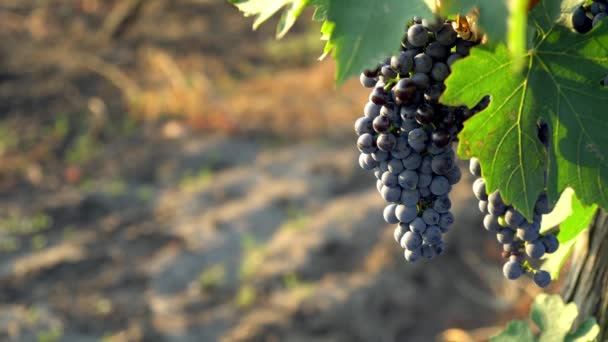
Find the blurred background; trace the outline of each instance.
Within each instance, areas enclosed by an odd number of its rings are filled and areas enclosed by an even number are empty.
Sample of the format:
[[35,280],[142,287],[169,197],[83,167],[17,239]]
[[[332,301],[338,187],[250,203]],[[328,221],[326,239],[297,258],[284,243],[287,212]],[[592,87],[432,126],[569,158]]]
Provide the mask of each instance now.
[[334,66],[331,61],[316,61],[322,50],[318,25],[307,12],[284,40],[274,41],[275,19],[252,32],[252,18],[245,18],[231,5],[221,0],[1,0],[0,9],[0,341],[484,341],[511,318],[526,318],[529,304],[539,290],[527,280],[507,282],[501,274],[500,246],[481,227],[481,216],[471,192],[469,172],[451,194],[457,224],[447,238],[447,254],[431,262],[406,263],[389,227],[382,219],[383,202],[376,191],[373,175],[358,169],[353,122],[360,115],[368,93],[354,79],[336,90],[333,81]]

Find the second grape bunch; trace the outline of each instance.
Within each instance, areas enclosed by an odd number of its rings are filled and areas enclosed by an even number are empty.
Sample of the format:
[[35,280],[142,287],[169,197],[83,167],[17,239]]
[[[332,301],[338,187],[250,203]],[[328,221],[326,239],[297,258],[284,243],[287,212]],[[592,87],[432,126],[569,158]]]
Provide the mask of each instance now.
[[486,184],[481,172],[481,167],[479,162],[476,158],[472,158],[469,165],[471,174],[478,177],[473,184],[473,193],[479,201],[479,209],[484,214],[483,225],[486,230],[496,235],[497,240],[503,247],[503,257],[507,260],[503,267],[503,274],[507,279],[514,280],[526,273],[531,274],[535,283],[540,287],[547,287],[551,281],[550,274],[546,271],[535,268],[532,263],[537,261],[547,253],[554,253],[559,248],[559,241],[553,233],[540,234],[542,215],[549,213],[551,210],[545,193],[541,194],[535,203],[534,216],[531,222],[527,221],[521,213],[511,206],[504,203],[499,191],[495,191],[490,194],[486,193]]

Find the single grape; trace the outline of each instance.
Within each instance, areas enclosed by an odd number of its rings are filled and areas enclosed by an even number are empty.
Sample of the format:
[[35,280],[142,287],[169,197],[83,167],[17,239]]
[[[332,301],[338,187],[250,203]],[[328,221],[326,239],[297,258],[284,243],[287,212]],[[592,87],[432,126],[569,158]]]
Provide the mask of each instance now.
[[405,259],[409,262],[414,262],[418,260],[421,256],[421,252],[419,247],[418,249],[413,250],[407,249],[405,249],[404,254]]
[[505,220],[508,225],[513,228],[519,227],[525,220],[525,219],[521,213],[515,209],[511,207],[509,208],[508,208],[505,214]]
[[397,175],[394,174],[389,171],[385,172],[384,172],[381,177],[381,180],[384,185],[389,187],[393,187],[397,186],[398,182],[397,179]]
[[537,230],[533,227],[533,223],[524,222],[521,227],[517,228],[517,237],[522,240],[530,242],[536,240],[539,236],[539,234]]
[[388,152],[389,152],[395,147],[396,143],[396,137],[391,134],[380,134],[377,139],[376,141],[377,147],[381,150]]
[[391,187],[383,186],[381,190],[381,194],[383,198],[386,202],[393,203],[394,203],[398,202],[401,196],[401,188],[399,187]]
[[445,246],[442,240],[441,242],[437,244],[432,246],[435,250],[438,256],[443,254],[445,250]]
[[421,246],[423,241],[421,235],[412,231],[407,231],[404,235],[401,240],[401,245],[403,248],[407,248],[409,250],[413,250],[420,247]]
[[426,73],[422,73],[418,72],[413,74],[410,79],[411,79],[414,84],[417,88],[418,89],[423,90],[427,89],[430,85],[431,81],[429,77]]
[[414,54],[410,51],[403,51],[397,56],[393,56],[391,59],[391,67],[395,70],[397,70],[399,74],[403,74],[403,75],[407,74],[412,70],[413,66],[413,58]]
[[459,167],[456,166],[450,170],[445,176],[448,180],[451,185],[454,185],[458,183],[461,179],[462,175]]
[[391,159],[388,164],[389,172],[395,175],[397,175],[401,173],[404,169],[402,162],[400,159]]
[[511,243],[514,239],[515,235],[514,236],[514,231],[508,228],[503,228],[501,229],[500,229],[496,235],[497,235],[497,241],[503,244]]
[[396,207],[395,213],[400,222],[404,223],[408,223],[408,224],[417,217],[418,211],[416,207],[417,206],[408,206],[400,204]]
[[525,247],[526,254],[531,258],[535,259],[539,259],[544,255],[546,250],[545,249],[544,244],[539,240],[535,240],[535,241],[527,243]]
[[498,220],[496,216],[490,214],[486,214],[484,217],[483,222],[484,227],[487,231],[492,232],[497,232],[503,228],[498,224]]
[[523,269],[520,263],[515,261],[509,260],[504,264],[503,269],[503,274],[507,279],[512,280],[518,279],[523,273]]
[[373,129],[374,130],[379,133],[387,133],[390,127],[390,122],[389,120],[386,116],[380,115],[373,119],[372,125]]
[[468,41],[463,39],[457,39],[456,42],[456,53],[457,53],[463,56],[468,56],[471,48],[475,45],[475,42]]
[[434,177],[429,187],[430,191],[435,195],[439,196],[444,195],[448,193],[450,189],[450,185],[449,182],[446,177],[442,176],[437,176],[435,177]]
[[488,196],[488,212],[496,216],[500,216],[505,214],[507,208],[502,199],[498,190],[496,190]]
[[424,188],[429,187],[431,183],[433,178],[432,174],[428,173],[419,173],[418,175],[419,177],[417,187],[420,188]]
[[390,224],[394,224],[399,223],[399,221],[396,216],[395,214],[395,210],[397,206],[396,204],[388,204],[383,211],[383,217],[386,222]]
[[476,177],[481,177],[481,167],[478,159],[476,158],[471,158],[469,164],[469,169],[472,175]]
[[551,277],[549,273],[543,270],[538,270],[534,275],[533,279],[537,286],[541,287],[542,288],[546,287],[550,284],[551,280]]
[[451,68],[454,63],[459,60],[463,58],[463,56],[457,53],[451,53],[447,59],[446,64]]
[[444,175],[456,167],[454,157],[454,155],[448,152],[434,156],[431,163],[432,169],[437,175]]
[[405,233],[405,232],[409,231],[409,226],[405,225],[407,224],[399,223],[395,229],[394,232],[394,238],[398,244]]
[[438,130],[432,133],[432,141],[435,146],[440,147],[444,147],[448,145],[451,141],[451,135],[447,132],[444,130]]
[[377,165],[377,162],[371,158],[371,155],[367,154],[361,153],[359,157],[359,164],[361,168],[366,170],[370,170],[374,169]]
[[449,52],[449,48],[437,42],[431,42],[426,48],[425,53],[435,60],[443,61],[444,60],[448,57]]
[[574,29],[579,33],[585,33],[589,31],[592,27],[592,20],[588,17],[587,17],[585,9],[581,5],[572,13],[572,24]]
[[419,128],[411,130],[408,134],[408,142],[414,151],[419,152],[423,151],[424,150],[426,146],[426,142],[428,141],[428,136],[424,129],[420,128]]
[[547,214],[551,211],[549,207],[547,194],[545,193],[541,193],[535,204],[535,213],[541,215]]
[[370,101],[371,102],[367,102],[364,108],[364,115],[369,118],[372,119],[379,115],[381,107],[381,106],[378,105]]
[[445,89],[445,85],[442,83],[436,83],[432,85],[425,91],[424,96],[425,100],[431,103],[438,103],[439,99],[443,93]]
[[401,201],[404,205],[411,206],[416,206],[420,199],[420,194],[418,190],[416,189],[403,189],[402,192],[401,197]]
[[422,24],[428,31],[433,32],[437,32],[443,28],[443,26],[444,20],[438,17],[435,17],[431,19],[425,19],[427,18],[422,19]]
[[557,251],[559,247],[559,242],[557,238],[554,234],[548,234],[544,236],[540,239],[545,247],[545,252],[551,254],[549,253],[553,253]]
[[436,41],[441,44],[445,46],[452,47],[455,42],[457,38],[457,34],[453,29],[451,24],[449,23],[445,23],[440,31],[437,32],[436,37]]
[[594,16],[593,20],[592,21],[592,27],[594,27],[598,25],[601,21],[601,20],[607,16],[608,16],[608,13],[604,12],[601,12]]
[[403,78],[398,81],[393,88],[396,98],[404,103],[410,103],[415,96],[416,88],[416,84],[409,78]]
[[433,209],[439,213],[442,214],[448,213],[451,207],[451,201],[448,196],[438,196],[433,203]]
[[428,41],[428,33],[426,29],[423,25],[419,24],[415,24],[410,26],[407,32],[407,40],[412,46],[417,47],[421,47],[425,45]]
[[407,141],[407,137],[401,135],[397,138],[397,142],[396,145],[392,151],[391,150],[390,155],[394,158],[399,159],[403,159],[410,155],[412,151]]
[[377,85],[372,91],[369,96],[369,100],[375,104],[380,106],[385,104],[387,101],[387,95],[384,90],[383,87],[378,87]]
[[368,154],[373,152],[377,149],[374,143],[374,139],[372,135],[368,133],[367,133],[360,135],[357,141],[357,146],[360,152]]
[[455,220],[454,215],[450,212],[445,212],[447,213],[441,214],[439,222],[439,226],[442,232],[445,233],[454,222]]
[[373,88],[375,85],[377,81],[375,78],[366,76],[365,73],[361,73],[360,78],[360,82],[363,87],[368,88]]
[[396,71],[392,69],[390,65],[383,65],[381,69],[381,73],[385,78],[390,79],[394,78],[397,76],[397,72]]
[[417,172],[413,170],[406,170],[402,172],[401,172],[398,177],[398,183],[402,188],[407,189],[414,189],[416,188],[418,183],[419,177]]
[[361,135],[366,133],[370,133],[371,134],[374,132],[372,123],[372,119],[369,118],[364,116],[365,117],[360,117],[355,123],[354,128],[357,135]]
[[411,231],[415,233],[420,234],[424,233],[427,228],[427,225],[422,218],[418,217],[415,217],[409,226],[410,230]]
[[424,53],[418,53],[414,58],[414,72],[417,73],[429,73],[431,70],[433,66],[433,62],[432,58],[428,55]]
[[476,198],[481,201],[486,201],[488,200],[488,196],[486,192],[486,186],[485,181],[483,178],[479,178],[474,181],[473,186],[473,192]]
[[418,107],[415,117],[416,120],[419,124],[424,125],[430,124],[433,121],[434,111],[433,107],[429,104],[425,103]]
[[388,103],[383,106],[382,107],[380,111],[380,115],[387,117],[392,124],[396,124],[400,121],[399,108],[393,103]]
[[437,82],[441,82],[445,80],[450,73],[450,69],[449,69],[448,65],[442,62],[436,62],[433,66],[431,72],[431,78]]
[[422,160],[422,156],[418,153],[413,151],[410,155],[403,159],[402,160],[403,165],[406,169],[411,170],[413,170],[419,168],[421,164]]
[[435,225],[439,224],[440,214],[432,208],[428,208],[424,210],[422,214],[422,218],[427,225]]
[[426,230],[422,233],[423,241],[431,245],[434,245],[440,243],[442,234],[440,228],[436,225],[429,225]]

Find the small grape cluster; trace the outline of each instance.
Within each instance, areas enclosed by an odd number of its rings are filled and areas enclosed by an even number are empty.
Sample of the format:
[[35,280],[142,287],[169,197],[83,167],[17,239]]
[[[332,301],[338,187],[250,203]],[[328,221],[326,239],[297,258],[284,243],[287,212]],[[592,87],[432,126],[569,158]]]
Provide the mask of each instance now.
[[551,278],[548,272],[534,268],[527,259],[538,260],[546,253],[553,253],[559,248],[559,242],[556,236],[550,232],[542,236],[540,232],[542,216],[550,211],[546,194],[542,192],[535,204],[533,222],[528,222],[521,213],[511,206],[504,203],[498,190],[487,195],[485,181],[481,176],[481,170],[480,163],[476,158],[472,158],[469,165],[470,173],[478,177],[473,184],[473,193],[479,201],[479,210],[485,214],[483,225],[486,230],[495,234],[499,243],[503,245],[503,257],[508,260],[503,267],[503,275],[510,280],[518,279],[524,273],[532,273],[535,284],[544,288],[550,284]]
[[363,169],[373,171],[377,179],[377,188],[384,200],[389,203],[384,209],[383,216],[387,223],[397,225],[393,236],[404,249],[405,260],[413,262],[421,258],[431,259],[445,251],[441,235],[448,231],[454,220],[448,195],[453,185],[461,180],[461,173],[455,162],[455,154],[451,147],[465,120],[488,105],[487,98],[474,108],[444,106],[437,101],[445,89],[444,81],[450,73],[450,67],[455,61],[468,55],[470,48],[478,43],[459,38],[450,21],[444,20],[427,21],[415,18],[409,25],[398,55],[388,58],[372,70],[365,70],[360,77],[361,85],[372,89],[362,117],[355,122],[355,130],[358,135],[357,146],[360,151],[359,164]]
[[585,33],[589,31],[594,27],[599,24],[602,19],[608,16],[608,1],[604,0],[593,0],[593,2],[589,4],[584,4],[580,6],[573,12],[572,17],[572,23],[573,27],[577,32],[581,33]]

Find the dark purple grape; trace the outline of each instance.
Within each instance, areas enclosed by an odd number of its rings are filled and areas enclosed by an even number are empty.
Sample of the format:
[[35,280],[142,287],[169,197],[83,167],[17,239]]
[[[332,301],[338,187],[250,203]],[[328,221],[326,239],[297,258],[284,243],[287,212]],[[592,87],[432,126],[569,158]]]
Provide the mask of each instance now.
[[452,53],[447,59],[446,64],[451,68],[452,65],[457,61],[463,58],[463,56],[457,53]]
[[415,118],[418,123],[422,125],[426,125],[430,124],[433,120],[434,114],[434,110],[432,106],[426,103],[425,103],[418,107],[415,117]]
[[375,87],[372,91],[369,97],[370,101],[377,105],[384,105],[387,101],[387,95],[382,87]]
[[424,94],[424,98],[431,103],[438,103],[440,97],[445,89],[445,85],[444,84],[436,83],[438,84],[434,84],[427,89]]
[[427,89],[430,85],[430,79],[428,75],[424,73],[414,73],[410,78],[418,89],[423,90]]
[[408,28],[407,33],[407,42],[415,47],[421,47],[425,45],[428,41],[428,32],[425,27],[420,24],[414,24]]
[[361,73],[360,78],[360,82],[363,87],[369,88],[373,88],[375,85],[377,81],[377,79],[370,77],[366,76],[365,73]]
[[392,69],[390,65],[384,65],[381,69],[381,74],[386,78],[391,79],[396,77],[397,76],[397,72],[396,71]]
[[579,33],[585,33],[592,29],[592,21],[587,15],[585,9],[580,5],[572,14],[572,24],[574,29]]
[[418,53],[414,58],[414,72],[419,73],[426,73],[430,72],[433,66],[433,62],[432,58],[428,55],[424,53]]
[[441,82],[445,80],[450,73],[450,70],[448,66],[444,63],[440,62],[436,62],[433,66],[431,71],[431,75],[432,79],[438,82]]
[[376,148],[374,144],[374,139],[372,135],[368,133],[365,133],[358,138],[357,142],[357,146],[359,150],[363,153],[367,153],[368,154],[374,152]]
[[436,41],[441,44],[445,46],[452,47],[456,41],[457,38],[457,34],[452,27],[451,23],[445,23],[442,28],[436,35]]
[[366,117],[360,117],[355,123],[354,128],[357,135],[361,135],[367,133],[373,133],[373,128],[372,121],[370,118]]
[[435,60],[443,61],[444,60],[448,57],[450,51],[449,48],[437,42],[431,42],[426,48],[425,53]]
[[373,121],[373,128],[376,132],[381,133],[385,133],[389,130],[390,126],[390,122],[388,118],[388,117],[381,115],[376,117]]
[[410,103],[416,91],[416,86],[413,81],[409,78],[405,78],[400,80],[399,80],[393,89],[397,98],[404,103]]
[[432,133],[432,142],[435,146],[440,147],[444,147],[448,145],[450,143],[451,139],[451,135],[448,133],[442,130],[438,130]]
[[380,134],[377,139],[376,144],[379,149],[383,151],[389,152],[395,147],[396,143],[396,137],[391,134]]

